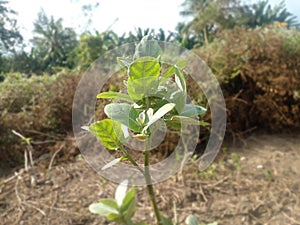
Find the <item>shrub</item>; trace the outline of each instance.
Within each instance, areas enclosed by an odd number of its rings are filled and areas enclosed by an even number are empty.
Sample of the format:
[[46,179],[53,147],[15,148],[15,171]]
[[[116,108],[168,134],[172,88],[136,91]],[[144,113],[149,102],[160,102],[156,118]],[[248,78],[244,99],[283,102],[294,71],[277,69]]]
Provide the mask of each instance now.
[[[21,74],[6,74],[4,82],[0,83],[0,94],[1,98],[0,107],[0,131],[1,135],[0,140],[0,161],[1,167],[14,166],[22,162],[23,154],[23,146],[20,145],[19,139],[12,135],[11,130],[15,130],[23,134],[24,136],[33,138],[33,140],[43,140],[55,132],[55,135],[61,134],[65,134],[71,130],[72,110],[72,103],[77,84],[80,78],[79,75],[66,71],[55,75],[34,76],[28,77]],[[43,148],[37,149],[39,155],[46,151],[45,144]]]
[[225,31],[212,43],[195,51],[210,67],[221,83],[228,111],[228,122],[227,131],[232,132],[236,134],[250,130],[254,128],[260,128],[272,131],[280,131],[285,128],[287,129],[300,128],[300,104],[299,99],[300,81],[299,77],[300,55],[300,32],[277,25],[267,27],[254,29],[237,28]]

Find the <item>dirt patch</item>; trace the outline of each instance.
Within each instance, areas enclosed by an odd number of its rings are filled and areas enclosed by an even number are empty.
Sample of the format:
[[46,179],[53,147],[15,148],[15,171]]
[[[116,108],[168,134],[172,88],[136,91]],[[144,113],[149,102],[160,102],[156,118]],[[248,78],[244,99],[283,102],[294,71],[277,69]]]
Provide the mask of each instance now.
[[[191,163],[180,173],[166,181],[155,186],[160,208],[164,214],[183,225],[186,216],[193,213],[203,222],[210,222],[217,221],[219,225],[233,224],[258,225],[262,224],[283,225],[300,225],[300,134],[294,135],[257,135],[252,136],[245,140],[244,145],[239,147],[225,146],[215,162],[204,172],[197,172],[197,163]],[[15,174],[1,178],[0,191],[0,224],[17,224],[30,225],[34,224],[65,225],[70,224],[74,225],[85,224],[110,224],[102,218],[89,213],[88,206],[100,198],[113,196],[116,185],[102,178],[79,156],[72,162],[55,164],[50,171],[45,169],[50,160],[46,160],[38,166],[37,178],[38,182],[36,186],[31,186],[30,174],[22,170],[18,170]],[[144,220],[153,224],[154,219],[145,189],[138,187],[138,212],[135,216],[136,220]]]

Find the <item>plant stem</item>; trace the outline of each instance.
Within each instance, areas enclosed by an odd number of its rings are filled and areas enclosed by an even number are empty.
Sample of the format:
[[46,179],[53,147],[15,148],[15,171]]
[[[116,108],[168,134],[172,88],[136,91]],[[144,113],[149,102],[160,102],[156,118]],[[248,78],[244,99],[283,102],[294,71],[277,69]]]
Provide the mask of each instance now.
[[120,148],[125,157],[130,161],[132,165],[134,165],[145,177],[145,172],[136,162],[129,154],[126,149],[122,146],[120,146]]
[[157,205],[157,204],[153,187],[152,182],[150,171],[150,164],[149,160],[150,156],[150,138],[151,137],[147,138],[146,143],[145,156],[144,160],[145,174],[144,174],[146,182],[147,188],[148,193],[151,201],[153,210],[156,218],[157,222],[158,225],[162,225],[162,223],[159,211]]

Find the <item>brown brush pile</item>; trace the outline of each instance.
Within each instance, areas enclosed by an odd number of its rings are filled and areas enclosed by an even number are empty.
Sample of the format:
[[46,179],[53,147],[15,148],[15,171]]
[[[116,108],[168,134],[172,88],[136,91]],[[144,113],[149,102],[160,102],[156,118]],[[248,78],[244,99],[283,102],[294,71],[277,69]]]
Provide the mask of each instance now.
[[295,30],[290,30],[284,27],[279,27],[275,25],[270,27],[260,28],[253,30],[248,30],[244,28],[239,28],[221,33],[219,37],[212,43],[195,51],[209,66],[221,84],[226,103],[228,115],[227,131],[232,133],[238,135],[256,128],[274,132],[280,132],[284,129],[291,129],[300,128],[300,32]]
[[71,132],[72,124],[72,106],[73,98],[80,76],[75,74],[66,73],[62,73],[51,76],[34,76],[29,78],[23,77],[19,74],[9,74],[6,79],[1,85],[0,94],[1,94],[0,111],[0,172],[6,168],[20,164],[24,159],[23,155],[26,144],[18,137],[12,133],[13,129],[25,137],[30,138],[35,151],[35,156],[37,157],[47,152],[49,147],[59,141],[64,140],[68,133]]

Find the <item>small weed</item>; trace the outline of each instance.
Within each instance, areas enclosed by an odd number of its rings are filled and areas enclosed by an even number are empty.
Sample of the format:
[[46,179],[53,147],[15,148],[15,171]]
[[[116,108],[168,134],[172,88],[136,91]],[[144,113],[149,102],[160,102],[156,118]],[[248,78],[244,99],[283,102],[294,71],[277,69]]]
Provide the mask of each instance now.
[[215,178],[215,176],[217,168],[217,164],[215,163],[211,164],[205,171],[198,171],[198,175],[202,178],[205,179],[210,179]]

